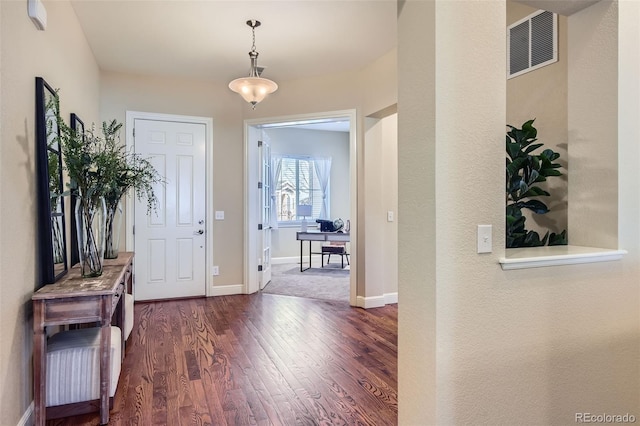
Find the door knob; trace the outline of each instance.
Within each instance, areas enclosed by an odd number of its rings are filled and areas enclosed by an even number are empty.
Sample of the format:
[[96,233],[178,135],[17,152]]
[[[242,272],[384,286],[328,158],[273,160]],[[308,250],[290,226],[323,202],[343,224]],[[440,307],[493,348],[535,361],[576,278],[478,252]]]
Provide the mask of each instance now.
[[200,229],[194,232],[195,235],[200,235],[204,234],[204,230],[202,229]]

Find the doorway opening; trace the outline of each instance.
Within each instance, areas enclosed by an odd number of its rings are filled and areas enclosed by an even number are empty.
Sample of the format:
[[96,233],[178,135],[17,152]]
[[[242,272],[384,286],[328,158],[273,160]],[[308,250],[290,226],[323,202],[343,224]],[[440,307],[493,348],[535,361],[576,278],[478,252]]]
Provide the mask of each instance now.
[[[289,263],[299,271],[309,266],[320,269],[322,263],[327,270],[337,270],[348,275],[348,300],[351,305],[356,306],[357,260],[357,199],[356,114],[355,109],[331,112],[249,120],[245,122],[245,293],[253,293],[265,287],[278,271],[281,263]],[[297,238],[304,221],[308,221],[308,231],[319,231],[315,218],[330,220],[340,219],[349,226],[347,249],[349,262],[342,268],[342,256],[331,256],[331,264],[327,266],[328,256],[320,257],[320,244],[317,240],[300,242]],[[333,133],[337,136],[328,138],[336,141],[332,150],[323,152],[322,143],[316,141],[316,136],[322,134],[326,136]],[[289,178],[283,191],[283,180],[277,175],[283,171],[283,163],[287,168]],[[307,210],[299,206],[311,206],[312,213],[309,219],[299,213]],[[325,176],[329,169],[342,172]],[[339,146],[341,137],[344,141],[341,154]],[[279,187],[276,195],[276,176]],[[298,187],[294,183],[306,181]],[[300,261],[306,263],[302,269]],[[300,273],[301,278],[308,270]],[[325,161],[330,157],[329,164]]]

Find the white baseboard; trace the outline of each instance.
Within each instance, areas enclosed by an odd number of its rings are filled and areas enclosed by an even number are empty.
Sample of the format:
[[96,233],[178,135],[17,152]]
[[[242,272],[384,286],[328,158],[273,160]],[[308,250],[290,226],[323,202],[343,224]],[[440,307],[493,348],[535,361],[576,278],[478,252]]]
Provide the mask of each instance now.
[[398,302],[398,293],[396,292],[392,293],[386,293],[384,294],[385,304],[397,304]]
[[292,264],[299,263],[300,259],[298,255],[297,257],[284,257],[272,258],[271,261],[272,264]]
[[398,297],[397,293],[387,293],[381,296],[366,297],[358,296],[357,295],[356,306],[366,309],[380,307],[384,306],[388,304],[398,303]]
[[244,294],[244,285],[240,284],[235,284],[237,285],[213,286],[212,286],[210,291],[209,296],[218,296],[229,295]]
[[[292,257],[284,257],[272,258],[271,261],[272,264],[300,264],[300,256],[294,256]],[[312,260],[315,264],[320,265],[321,261],[321,255],[312,255]],[[303,257],[303,262],[308,262],[308,254]]]
[[32,418],[32,417],[34,413],[34,403],[33,400],[17,424],[17,426],[29,426],[34,424],[35,419]]
[[357,306],[367,309],[371,308],[380,307],[385,305],[384,296],[380,296],[368,297],[357,296]]

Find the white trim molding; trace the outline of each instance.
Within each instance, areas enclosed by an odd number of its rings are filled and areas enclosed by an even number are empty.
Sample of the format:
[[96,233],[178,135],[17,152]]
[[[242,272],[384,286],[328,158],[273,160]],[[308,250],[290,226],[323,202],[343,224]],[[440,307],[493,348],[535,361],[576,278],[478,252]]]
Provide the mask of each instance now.
[[[126,150],[132,150],[134,146],[134,120],[139,119],[193,123],[205,125],[205,170],[206,213],[205,234],[206,239],[205,246],[206,253],[205,260],[205,296],[214,296],[211,290],[213,286],[211,266],[216,264],[213,254],[213,226],[214,222],[213,189],[213,118],[207,117],[191,116],[126,110],[125,132]],[[125,246],[127,251],[134,251],[134,238],[133,233],[134,213],[131,207],[133,201],[133,195],[131,191],[127,196],[125,216]]]
[[34,403],[33,400],[17,424],[17,426],[29,426],[34,424],[34,419],[32,418],[34,413]]
[[398,293],[396,292],[392,293],[385,293],[384,296],[385,304],[397,304],[398,302]]
[[366,309],[382,307],[388,304],[394,304],[398,303],[398,293],[386,293],[380,296],[373,296],[369,297],[357,296],[357,307],[360,307]]
[[620,260],[627,252],[626,250],[614,249],[608,249],[588,247],[564,245],[552,246],[525,248],[520,248],[506,249],[505,257],[498,259],[503,270],[523,269],[541,267],[590,263]]
[[207,296],[219,296],[236,295],[244,293],[244,284],[237,284],[235,285],[212,286],[208,292]]
[[[282,264],[300,265],[300,255],[296,256],[282,257],[271,258],[271,265]],[[321,255],[312,255],[312,262],[317,265],[321,264]],[[304,258],[306,265],[309,258],[307,253],[305,253]]]
[[367,309],[372,308],[381,307],[385,305],[384,296],[375,296],[371,297],[357,296],[357,302],[356,306],[362,308]]

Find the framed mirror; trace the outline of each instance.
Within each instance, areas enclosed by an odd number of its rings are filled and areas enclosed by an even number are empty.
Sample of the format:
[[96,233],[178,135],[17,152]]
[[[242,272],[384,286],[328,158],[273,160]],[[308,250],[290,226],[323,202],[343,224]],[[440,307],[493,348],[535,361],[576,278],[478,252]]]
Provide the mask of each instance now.
[[41,281],[43,285],[53,283],[62,277],[68,271],[64,203],[64,198],[61,148],[59,142],[59,132],[57,121],[59,103],[56,91],[41,77],[36,77],[36,140],[38,203],[38,225],[40,238],[40,261]]
[[[79,256],[77,240],[76,236],[77,228],[75,211],[76,199],[76,195],[72,194],[70,196],[70,200],[71,234],[70,232],[71,238],[70,245],[71,249],[70,254],[70,266],[73,266],[79,263]],[[85,131],[85,126],[83,121],[75,113],[71,113],[70,118],[70,126],[75,133],[84,135]]]

